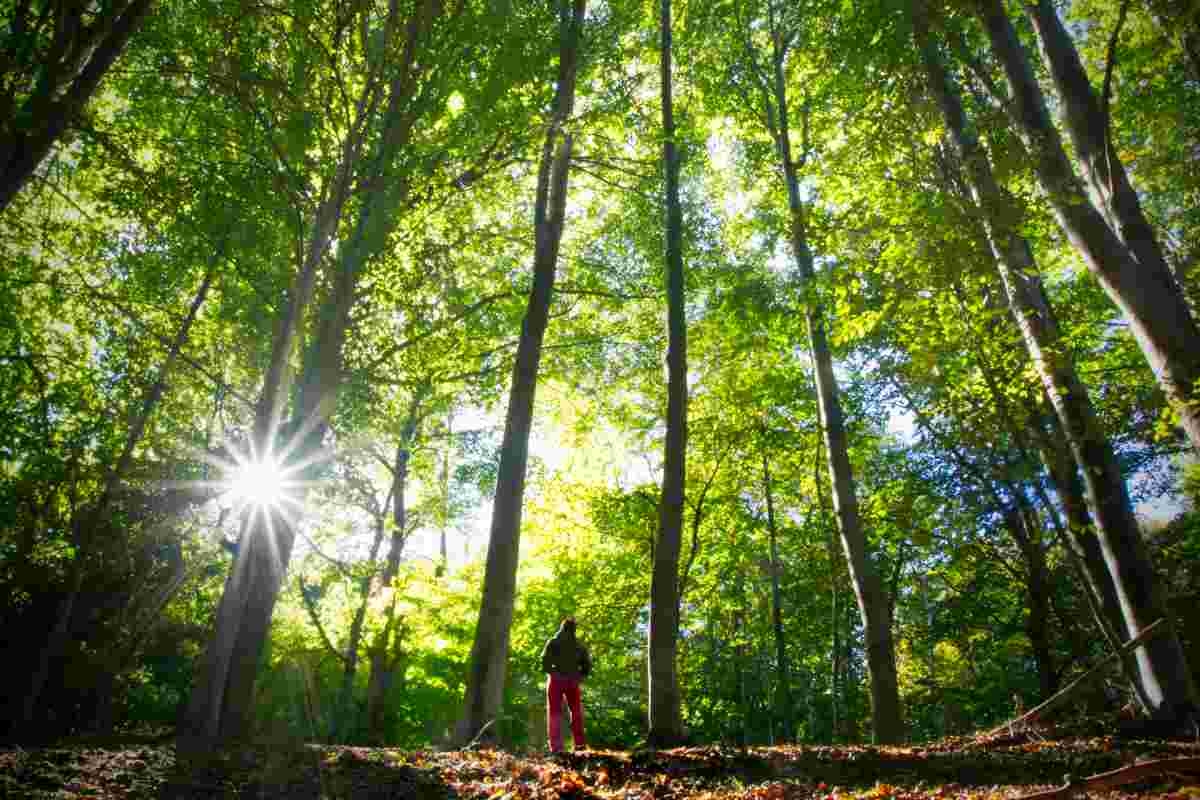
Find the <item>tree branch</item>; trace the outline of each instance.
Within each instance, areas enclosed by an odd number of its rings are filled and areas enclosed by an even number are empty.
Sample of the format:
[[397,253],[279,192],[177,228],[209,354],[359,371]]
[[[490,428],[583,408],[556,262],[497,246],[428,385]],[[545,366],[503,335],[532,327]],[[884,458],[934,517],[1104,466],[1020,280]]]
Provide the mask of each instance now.
[[341,662],[345,664],[347,660],[346,655],[338,650],[331,641],[318,615],[315,602],[310,598],[309,587],[301,573],[298,577],[298,583],[303,604],[327,649]]

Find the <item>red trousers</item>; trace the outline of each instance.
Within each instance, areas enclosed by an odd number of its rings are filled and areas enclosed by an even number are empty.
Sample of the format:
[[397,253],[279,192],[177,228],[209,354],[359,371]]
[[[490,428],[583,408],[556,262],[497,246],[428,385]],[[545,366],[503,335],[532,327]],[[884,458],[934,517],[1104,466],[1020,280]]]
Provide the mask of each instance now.
[[550,673],[547,684],[547,724],[550,749],[555,752],[563,750],[563,739],[561,726],[564,696],[570,709],[572,734],[576,750],[583,749],[585,745],[581,699],[580,678],[562,673]]

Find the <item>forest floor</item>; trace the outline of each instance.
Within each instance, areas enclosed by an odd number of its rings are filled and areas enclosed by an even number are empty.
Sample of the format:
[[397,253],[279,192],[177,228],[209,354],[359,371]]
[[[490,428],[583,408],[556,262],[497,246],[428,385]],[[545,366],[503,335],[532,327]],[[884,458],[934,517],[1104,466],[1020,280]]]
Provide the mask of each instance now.
[[952,738],[929,744],[897,747],[850,746],[690,747],[659,751],[588,750],[558,754],[514,754],[496,750],[426,751],[314,745],[264,746],[208,755],[203,760],[177,764],[173,744],[155,744],[149,739],[69,740],[50,747],[0,749],[0,798],[207,800],[312,800],[396,798],[403,800],[1012,800],[1035,797],[1039,800],[1087,796],[1096,800],[1151,798],[1158,800],[1200,800],[1200,741],[1117,740],[1110,736],[1066,735],[1051,728],[1012,735]]

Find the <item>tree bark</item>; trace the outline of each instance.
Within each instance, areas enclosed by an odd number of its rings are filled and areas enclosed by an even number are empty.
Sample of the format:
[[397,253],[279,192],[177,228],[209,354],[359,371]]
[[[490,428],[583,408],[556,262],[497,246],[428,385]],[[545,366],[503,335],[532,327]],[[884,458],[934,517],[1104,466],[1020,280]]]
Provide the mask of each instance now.
[[502,705],[515,597],[523,496],[535,394],[543,340],[547,326],[563,229],[573,135],[564,128],[573,111],[576,79],[586,0],[574,0],[560,11],[560,55],[554,108],[544,144],[539,172],[534,225],[535,246],[533,283],[517,349],[501,452],[480,609],[470,660],[463,710],[453,736],[461,746],[483,735],[494,739],[496,730],[484,728],[494,721]]
[[[1112,155],[1103,136],[1106,126],[1079,135],[1090,180],[1086,186],[1075,173],[1049,115],[1042,90],[1033,75],[1025,53],[1000,0],[979,0],[979,12],[995,55],[1002,64],[1013,94],[1013,115],[1017,130],[1034,161],[1035,171],[1060,224],[1110,298],[1118,306],[1194,449],[1200,449],[1200,394],[1196,391],[1200,375],[1200,332],[1173,277],[1162,260],[1152,230],[1136,221],[1142,215],[1127,179],[1119,187],[1116,169],[1096,173],[1097,164]],[[1068,117],[1069,128],[1100,123],[1090,84],[1069,68],[1071,60],[1079,61],[1069,40],[1055,35],[1048,20],[1040,19],[1039,32]],[[1112,197],[1111,209],[1119,219],[1119,233],[1110,226],[1104,213],[1089,199],[1089,192],[1099,191],[1097,181],[1112,188],[1102,190]]]
[[786,89],[783,69],[786,53],[781,34],[773,29],[773,134],[788,192],[791,228],[790,238],[804,300],[804,311],[814,369],[820,418],[825,442],[835,510],[841,539],[864,628],[868,670],[870,674],[873,738],[876,744],[890,744],[903,740],[904,732],[888,601],[879,576],[868,554],[867,540],[858,506],[854,478],[849,456],[849,446],[831,352],[826,335],[823,308],[816,296],[814,261],[808,241],[796,163],[792,158]]
[[1026,620],[1026,633],[1030,640],[1038,675],[1042,700],[1053,695],[1057,689],[1058,677],[1054,662],[1052,643],[1049,628],[1050,607],[1049,598],[1049,583],[1044,551],[1029,518],[1031,514],[1027,502],[1023,502],[1005,512],[1005,524],[1021,552],[1027,570],[1026,591],[1028,602],[1028,616]]
[[678,574],[682,537],[687,434],[686,335],[684,272],[682,253],[682,213],[679,195],[680,159],[675,140],[671,74],[672,44],[671,0],[660,1],[660,59],[661,107],[664,133],[663,158],[665,177],[666,290],[668,307],[667,406],[663,477],[651,581],[648,665],[650,683],[648,743],[660,748],[677,744],[683,739],[680,689],[676,669],[679,595]]
[[[28,97],[18,105],[15,86],[0,98],[0,214],[4,211],[30,179],[43,160],[77,117],[94,94],[101,80],[123,52],[129,40],[149,14],[153,0],[133,0],[124,4],[114,6],[87,25],[80,24],[90,4],[79,2],[57,9],[58,21],[53,32],[53,44],[48,51],[35,54],[42,57],[39,63],[24,65],[40,76],[35,80],[30,74],[27,81],[35,84]],[[37,32],[28,30],[36,21],[28,16],[29,4],[25,3],[10,22],[10,29],[15,35],[20,27],[25,36],[14,35],[0,54],[0,62],[20,64],[23,54],[17,52],[23,38],[36,38]]]
[[[359,581],[360,602],[352,621],[344,652],[340,655],[343,666],[342,680],[331,721],[329,734],[331,743],[346,743],[350,728],[350,711],[353,699],[353,690],[359,663],[359,651],[362,641],[363,627],[372,592],[373,575],[369,571]],[[375,516],[375,533],[368,558],[369,564],[375,564],[384,536],[388,514],[386,506],[382,509],[377,505],[377,500],[371,499],[371,511]]]
[[781,563],[778,550],[777,531],[769,460],[764,436],[762,456],[764,491],[767,513],[772,596],[772,624],[776,648],[776,674],[777,688],[775,700],[776,712],[780,717],[782,728],[781,740],[785,742],[792,741],[795,736],[794,714],[792,706],[790,672],[786,651],[786,642],[782,616]]
[[[922,10],[915,15],[917,38],[929,86],[941,109],[954,144],[966,166],[972,194],[983,215],[985,229],[1018,327],[1063,429],[1084,480],[1089,506],[1099,531],[1102,553],[1118,597],[1127,631],[1130,636],[1167,613],[1117,461],[1088,396],[1066,352],[1055,321],[1045,303],[1031,249],[1016,227],[1020,219],[996,182],[985,152],[969,126],[957,95],[929,37],[928,23]],[[1194,690],[1178,641],[1172,631],[1137,651],[1144,689],[1155,708],[1193,702]]]
[[421,417],[421,405],[429,393],[429,384],[424,384],[415,390],[397,447],[392,470],[393,481],[392,500],[393,530],[386,564],[381,579],[381,587],[392,592],[386,615],[384,627],[375,637],[370,650],[370,673],[367,691],[367,739],[372,743],[382,743],[384,736],[384,714],[387,695],[393,681],[395,662],[391,652],[398,651],[402,637],[396,630],[396,579],[409,528],[406,499],[408,468]]
[[[424,0],[413,9],[404,28],[402,66],[387,87],[388,105],[383,120],[383,134],[375,145],[365,175],[358,175],[369,128],[379,101],[375,79],[368,80],[358,100],[355,123],[346,137],[332,182],[316,211],[309,245],[277,327],[254,426],[255,457],[275,453],[280,418],[291,381],[287,375],[290,356],[315,289],[318,270],[330,248],[352,190],[365,194],[352,236],[340,250],[330,294],[323,306],[317,335],[307,353],[294,418],[280,455],[311,473],[341,382],[342,351],[357,280],[365,261],[384,244],[407,185],[403,181],[381,188],[394,160],[420,111],[410,107],[418,77],[413,66],[440,6],[433,0]],[[274,609],[296,536],[291,523],[274,510],[261,510],[245,518],[241,543],[218,607],[215,636],[200,661],[179,743],[180,753],[202,750],[221,740],[239,740],[249,736],[254,684]],[[384,30],[398,33],[399,4],[392,0]]]

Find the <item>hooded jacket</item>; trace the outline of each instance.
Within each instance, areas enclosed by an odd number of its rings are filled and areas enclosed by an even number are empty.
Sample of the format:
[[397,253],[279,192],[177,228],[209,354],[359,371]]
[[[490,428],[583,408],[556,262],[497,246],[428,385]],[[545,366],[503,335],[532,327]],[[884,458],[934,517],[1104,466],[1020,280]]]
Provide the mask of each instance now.
[[577,641],[574,620],[569,619],[564,621],[556,633],[546,644],[542,652],[542,670],[547,673],[559,673],[581,678],[589,676],[592,666],[590,655],[585,647]]

